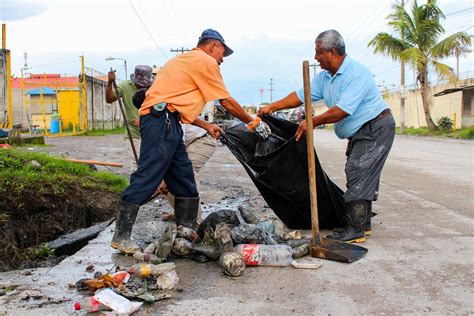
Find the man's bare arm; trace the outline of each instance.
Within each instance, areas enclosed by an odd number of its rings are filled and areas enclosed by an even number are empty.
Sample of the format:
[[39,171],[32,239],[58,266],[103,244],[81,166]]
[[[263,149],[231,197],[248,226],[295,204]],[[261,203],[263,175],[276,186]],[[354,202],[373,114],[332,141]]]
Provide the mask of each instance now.
[[115,79],[115,73],[114,71],[110,71],[108,74],[108,82],[106,88],[106,102],[109,103],[115,102],[117,100],[117,96],[115,94],[113,90],[113,82]]

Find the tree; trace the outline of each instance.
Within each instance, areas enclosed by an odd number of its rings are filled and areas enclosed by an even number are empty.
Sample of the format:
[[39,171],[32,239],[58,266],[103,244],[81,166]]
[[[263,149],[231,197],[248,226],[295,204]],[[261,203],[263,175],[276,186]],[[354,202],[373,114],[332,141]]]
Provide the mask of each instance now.
[[436,129],[430,111],[432,103],[432,97],[428,80],[428,73],[431,69],[441,78],[448,78],[455,81],[455,75],[453,69],[439,60],[454,55],[461,49],[467,49],[471,42],[471,36],[463,31],[450,35],[438,42],[438,38],[446,32],[440,22],[446,17],[437,5],[436,0],[427,0],[427,3],[419,6],[415,0],[411,8],[411,15],[406,11],[404,6],[396,3],[393,7],[393,12],[387,17],[388,23],[397,33],[398,37],[384,32],[378,33],[367,45],[374,47],[374,53],[381,53],[390,57],[396,61],[408,62],[417,72],[417,80],[420,85],[420,89],[427,127],[431,129]]

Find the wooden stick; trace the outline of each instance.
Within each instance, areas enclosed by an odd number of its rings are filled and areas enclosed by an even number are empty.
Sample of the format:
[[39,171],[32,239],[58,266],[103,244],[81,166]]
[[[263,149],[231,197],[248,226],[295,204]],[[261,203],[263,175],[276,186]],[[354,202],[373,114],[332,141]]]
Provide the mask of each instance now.
[[320,240],[319,231],[318,208],[317,203],[316,169],[315,164],[314,145],[313,130],[311,99],[310,83],[309,76],[309,61],[303,61],[303,72],[304,94],[306,121],[306,134],[307,146],[308,164],[309,186],[310,196],[312,229],[313,243],[314,243]]
[[109,162],[104,162],[92,160],[88,160],[72,159],[68,158],[64,160],[66,160],[72,162],[74,162],[84,164],[95,165],[99,165],[115,167],[123,167],[123,164],[119,163]]

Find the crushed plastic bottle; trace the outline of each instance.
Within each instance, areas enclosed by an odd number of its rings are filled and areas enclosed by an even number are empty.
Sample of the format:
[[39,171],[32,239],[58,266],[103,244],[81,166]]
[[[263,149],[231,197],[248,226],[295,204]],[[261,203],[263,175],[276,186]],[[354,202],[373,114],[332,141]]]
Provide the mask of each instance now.
[[145,278],[151,276],[158,276],[166,272],[173,271],[176,267],[176,265],[172,262],[168,262],[166,263],[158,264],[158,265],[147,263],[138,263],[134,265],[129,269],[129,273],[136,275],[140,277]]
[[83,298],[79,301],[74,304],[74,310],[77,311],[84,311],[88,313],[92,313],[102,311],[109,310],[111,309],[97,301],[94,296],[90,296],[92,297],[87,297]]
[[247,207],[243,205],[239,205],[238,208],[239,211],[242,217],[246,223],[251,224],[258,224],[259,221],[255,214],[248,208]]
[[199,236],[193,229],[185,227],[181,225],[180,225],[177,230],[177,237],[184,238],[194,243],[195,242],[199,239]]
[[144,250],[143,253],[145,253],[154,254],[156,250],[157,246],[155,242],[150,243]]
[[135,254],[134,252],[133,258],[138,261],[145,262],[149,262],[155,264],[159,264],[163,262],[163,260],[155,255],[150,253],[146,253],[136,252]]
[[163,290],[170,290],[174,288],[177,284],[179,282],[179,278],[175,270],[164,273],[164,274],[157,278],[157,287]]
[[247,266],[290,266],[293,260],[292,253],[292,248],[288,246],[283,244],[273,245],[251,244],[238,244],[234,249],[235,252],[241,255],[244,261]]
[[311,244],[307,243],[300,246],[296,247],[292,249],[292,255],[294,259],[300,258],[309,254],[310,250],[310,245]]
[[237,253],[233,252],[224,252],[220,257],[219,261],[219,265],[220,265],[224,273],[232,277],[236,277],[241,275],[244,272],[245,268],[245,263],[241,255]]

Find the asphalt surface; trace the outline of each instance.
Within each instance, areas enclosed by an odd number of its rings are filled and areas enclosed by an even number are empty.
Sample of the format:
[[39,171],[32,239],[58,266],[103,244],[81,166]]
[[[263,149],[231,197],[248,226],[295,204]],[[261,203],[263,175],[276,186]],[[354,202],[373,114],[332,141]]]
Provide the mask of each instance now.
[[[470,314],[474,313],[474,280],[472,270],[474,259],[473,165],[474,157],[474,142],[441,139],[397,136],[382,176],[379,201],[374,203],[374,211],[380,214],[373,220],[373,234],[364,245],[370,252],[362,259],[349,265],[326,260],[318,270],[301,270],[292,268],[250,267],[238,278],[225,278],[216,262],[200,264],[188,259],[176,259],[180,291],[171,299],[142,307],[137,315],[160,314],[330,314],[335,315],[358,314]],[[10,314],[60,315],[71,311],[72,302],[79,297],[75,290],[67,288],[69,283],[90,275],[85,269],[91,263],[98,270],[109,268],[116,263],[125,266],[133,263],[132,258],[122,256],[108,246],[113,231],[113,225],[75,255],[68,258],[53,268],[11,272],[0,275],[0,283],[9,282],[23,285],[16,293],[0,297],[0,314],[6,311]],[[202,185],[201,196],[207,211],[225,206],[233,207],[246,200],[261,218],[272,215],[241,166],[225,147],[220,146],[201,173]],[[40,149],[55,153],[68,152],[71,157],[118,162],[127,160],[123,147],[123,138],[118,136],[48,139],[47,143],[55,146]],[[332,180],[344,188],[345,141],[338,140],[330,130],[316,130],[315,135],[316,149],[323,167]],[[169,209],[165,201],[158,200],[142,208],[134,230],[134,235],[145,242],[160,235],[160,214]],[[128,168],[114,171],[126,175]]]

